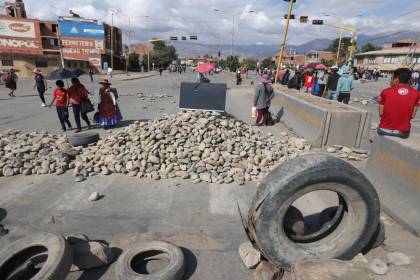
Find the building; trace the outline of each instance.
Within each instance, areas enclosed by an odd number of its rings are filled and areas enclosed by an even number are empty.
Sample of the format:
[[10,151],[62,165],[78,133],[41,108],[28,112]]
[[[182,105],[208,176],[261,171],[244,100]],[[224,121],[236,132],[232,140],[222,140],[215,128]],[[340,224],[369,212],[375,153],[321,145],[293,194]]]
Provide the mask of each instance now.
[[[322,61],[327,60],[334,60],[335,58],[335,54],[331,52],[325,51],[311,51],[303,55],[294,53],[295,54],[289,54],[286,52],[284,52],[282,63],[284,66],[288,66],[290,68],[296,68],[302,65],[306,65],[310,63],[322,63]],[[274,60],[272,61],[278,61],[280,54],[281,53],[277,53],[272,59]]]
[[335,61],[336,57],[336,54],[332,52],[326,51],[310,51],[305,54],[305,59],[304,64],[317,63],[321,63],[324,61]]
[[[59,57],[57,54],[58,42],[53,31],[52,22],[45,22],[35,19],[30,19],[26,18],[26,13],[24,4],[20,0],[13,3],[5,3],[6,15],[0,15],[0,51],[1,67],[2,71],[12,68],[16,69],[20,71],[19,76],[24,77],[32,76],[32,73],[35,68],[39,68],[45,73],[57,68],[59,64]],[[54,40],[50,41],[50,36]],[[57,50],[53,45],[56,44]],[[57,31],[55,26],[55,32]]]
[[145,56],[147,57],[149,51],[149,47],[147,45],[143,44],[132,44],[130,47],[131,52],[135,53],[139,55],[139,61],[142,61]]
[[391,72],[401,67],[407,67],[407,65],[413,65],[420,64],[420,48],[415,48],[415,39],[408,39],[404,40],[400,40],[396,42],[384,45],[382,50],[368,52],[364,53],[360,53],[355,55],[355,67],[371,70],[378,69],[384,72]]

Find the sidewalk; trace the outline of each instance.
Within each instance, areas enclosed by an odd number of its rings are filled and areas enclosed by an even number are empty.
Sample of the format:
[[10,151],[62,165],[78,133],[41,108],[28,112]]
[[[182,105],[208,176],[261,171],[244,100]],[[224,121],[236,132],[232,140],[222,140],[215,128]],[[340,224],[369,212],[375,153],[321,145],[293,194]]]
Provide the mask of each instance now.
[[[142,79],[159,75],[159,73],[157,72],[151,72],[147,73],[141,72],[129,72],[128,75],[124,72],[122,73],[114,73],[112,78],[110,79],[113,81],[129,81],[133,80]],[[103,74],[101,74],[100,77],[103,78],[107,78],[107,75]]]

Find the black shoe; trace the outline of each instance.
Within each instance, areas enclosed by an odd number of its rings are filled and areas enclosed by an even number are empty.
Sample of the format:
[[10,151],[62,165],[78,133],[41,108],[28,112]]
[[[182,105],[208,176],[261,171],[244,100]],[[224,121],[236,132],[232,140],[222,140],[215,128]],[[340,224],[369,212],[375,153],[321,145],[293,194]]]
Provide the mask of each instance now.
[[79,133],[83,130],[79,129],[78,129],[74,132],[77,133]]

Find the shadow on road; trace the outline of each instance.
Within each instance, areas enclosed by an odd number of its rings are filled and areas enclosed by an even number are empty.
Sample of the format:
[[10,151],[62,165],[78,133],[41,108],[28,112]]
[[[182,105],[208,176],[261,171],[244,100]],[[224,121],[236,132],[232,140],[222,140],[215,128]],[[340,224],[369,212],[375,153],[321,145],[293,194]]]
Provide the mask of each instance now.
[[195,272],[197,268],[197,260],[195,256],[189,249],[182,247],[181,248],[182,252],[183,251],[185,262],[185,267],[183,279],[190,279]]
[[0,209],[0,222],[5,219],[7,215],[7,211],[5,209],[1,208]]

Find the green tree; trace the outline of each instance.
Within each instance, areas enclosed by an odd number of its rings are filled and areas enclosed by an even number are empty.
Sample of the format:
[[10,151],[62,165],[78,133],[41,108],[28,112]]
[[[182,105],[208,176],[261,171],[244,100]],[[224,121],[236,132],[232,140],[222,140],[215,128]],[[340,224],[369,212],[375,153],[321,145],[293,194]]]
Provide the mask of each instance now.
[[[152,43],[153,45],[153,50],[150,51],[150,64],[154,63],[155,64],[155,68],[160,67],[167,68],[173,61],[178,59],[178,54],[177,56],[176,50],[174,46],[167,46],[164,41],[157,41]],[[143,64],[146,68],[147,70],[148,58],[146,54],[143,59]]]
[[261,63],[261,69],[273,67],[271,66],[274,66],[274,63],[272,58],[270,57],[268,57],[264,59],[263,60]]
[[383,47],[378,47],[370,43],[368,43],[364,44],[361,48],[361,52],[368,52],[372,51],[381,50],[382,48]]
[[[348,51],[348,47],[351,46],[351,40],[353,40],[349,37],[343,37],[342,40],[341,45],[340,56],[344,57],[347,55]],[[330,51],[336,53],[337,53],[339,45],[339,38],[336,38],[333,42],[326,50],[326,51]]]
[[238,56],[228,56],[226,60],[226,67],[232,72],[236,71],[240,66],[239,60]]
[[333,60],[329,60],[323,59],[322,58],[321,63],[328,67],[331,67],[335,65],[335,62]]
[[129,69],[132,70],[139,70],[140,68],[139,54],[133,52],[129,54]]
[[248,58],[249,59],[245,59],[243,63],[243,66],[247,66],[245,67],[249,70],[254,70],[256,69],[257,61],[256,59]]

